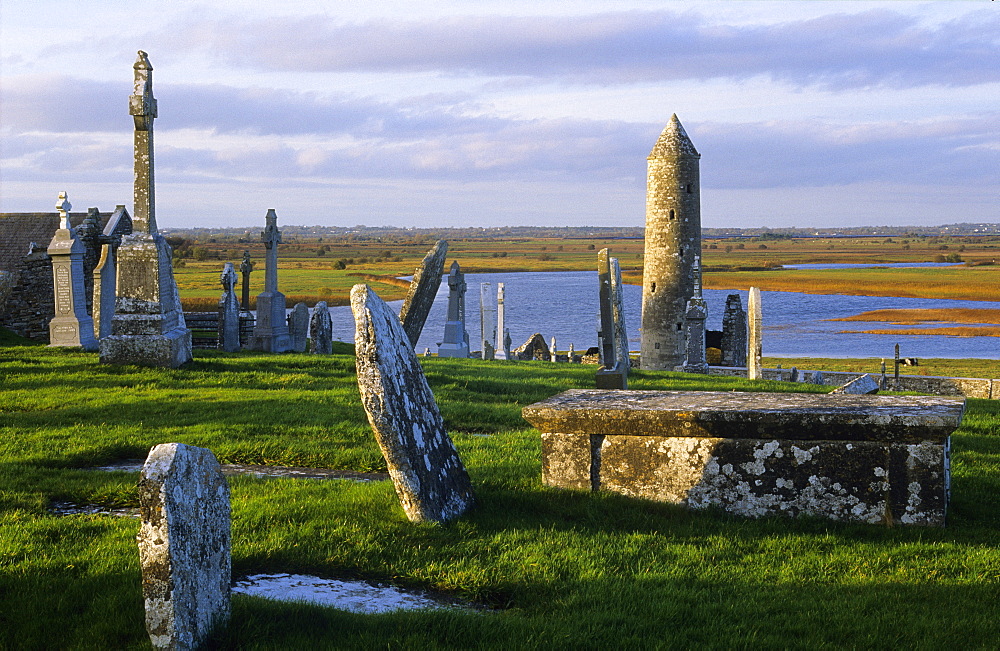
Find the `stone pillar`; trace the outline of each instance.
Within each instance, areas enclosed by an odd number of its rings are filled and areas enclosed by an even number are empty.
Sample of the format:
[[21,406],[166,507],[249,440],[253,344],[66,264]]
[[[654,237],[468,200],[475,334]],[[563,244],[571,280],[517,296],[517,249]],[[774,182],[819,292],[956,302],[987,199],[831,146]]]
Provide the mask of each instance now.
[[278,289],[278,244],[282,243],[280,231],[277,227],[277,217],[274,209],[269,209],[266,215],[266,228],[260,235],[266,249],[265,266],[265,290],[257,296],[256,311],[256,321],[250,349],[274,353],[285,352],[292,349],[292,342],[288,330],[286,320],[285,297]]
[[49,323],[50,346],[82,347],[86,350],[98,350],[98,343],[95,339],[93,321],[87,312],[83,262],[84,246],[69,223],[69,212],[71,205],[65,192],[61,192],[56,207],[60,215],[60,227],[55,233],[46,251],[51,259],[54,293],[54,316]]
[[747,366],[749,379],[762,379],[761,363],[762,351],[762,313],[760,292],[759,288],[751,287],[749,291],[748,306],[748,329]]
[[295,352],[305,352],[307,346],[307,342],[309,321],[309,313],[308,308],[304,303],[300,302],[295,305],[287,318],[287,323],[292,344],[292,350]]
[[699,154],[674,114],[650,154],[648,161],[641,334],[641,364],[643,369],[670,370],[683,363],[685,340],[683,324],[687,301],[694,294],[694,258],[701,253]]
[[688,300],[685,316],[686,326],[686,356],[683,368],[685,372],[708,374],[710,369],[706,359],[705,324],[707,317],[707,304],[702,295],[700,280],[700,257],[696,257],[695,263],[696,273],[696,282],[694,296]]
[[616,363],[617,349],[614,340],[614,321],[612,303],[612,287],[609,248],[604,248],[598,252],[599,312],[599,320],[600,328],[598,335],[600,358],[605,369],[613,369]]
[[492,292],[492,285],[489,283],[481,283],[480,291],[481,341],[482,358],[487,360],[487,343],[489,348],[495,351],[496,347],[496,307]]
[[186,326],[172,267],[172,252],[168,243],[157,231],[155,217],[153,153],[153,122],[157,115],[157,107],[152,91],[152,67],[145,52],[140,51],[134,67],[135,91],[130,97],[130,112],[134,120],[134,164],[135,170],[133,232],[123,237],[117,258],[117,299],[111,334],[100,341],[100,358],[102,363],[143,365],[175,368],[191,360],[191,332]]
[[448,245],[446,241],[440,239],[435,245],[425,256],[420,266],[416,268],[406,296],[400,311],[400,320],[413,346],[415,347],[440,286]]
[[[627,389],[630,364],[627,330],[625,325],[623,287],[619,263],[616,258],[610,257],[608,249],[603,249],[598,256],[599,297],[601,330],[599,334],[601,366],[596,373],[596,387],[602,389]],[[569,358],[572,363],[573,350]]]
[[225,622],[230,613],[231,551],[231,518],[229,489],[218,462],[210,450],[177,443],[156,445],[149,453],[139,479],[140,528],[137,538],[140,555],[146,626],[153,649],[194,649],[200,646],[214,627]]
[[412,346],[396,315],[367,285],[359,284],[351,290],[351,304],[356,323],[356,357],[359,392],[378,444],[382,451],[403,509],[410,521],[446,521],[459,516],[474,505],[475,501],[469,477],[445,428],[441,415]]
[[226,262],[220,277],[220,281],[223,287],[223,291],[219,304],[219,316],[218,331],[219,339],[218,348],[226,352],[238,352],[240,348],[240,326],[239,322],[240,314],[239,305],[236,298],[235,289],[238,278],[232,263]]
[[466,313],[465,306],[465,296],[467,288],[464,277],[457,262],[453,262],[448,275],[449,297],[447,319],[444,332],[444,340],[439,346],[438,357],[449,357],[468,358],[470,353],[469,337],[465,324]]
[[324,301],[320,301],[314,306],[310,320],[310,334],[312,342],[311,352],[314,354],[324,354],[328,355],[332,353],[332,320],[327,303]]
[[727,298],[723,321],[722,350],[722,365],[732,367],[745,367],[747,363],[747,320],[746,313],[743,308],[739,294],[729,294]]
[[[497,326],[496,330],[497,336],[505,336],[507,332],[505,325],[505,283],[497,283]],[[502,344],[497,347],[495,355],[497,359],[506,360],[510,349],[508,344],[506,347]]]
[[249,284],[251,271],[252,273],[254,266],[251,260],[249,250],[243,251],[243,258],[239,268],[242,275],[242,292],[241,309],[244,311],[250,311],[250,288]]

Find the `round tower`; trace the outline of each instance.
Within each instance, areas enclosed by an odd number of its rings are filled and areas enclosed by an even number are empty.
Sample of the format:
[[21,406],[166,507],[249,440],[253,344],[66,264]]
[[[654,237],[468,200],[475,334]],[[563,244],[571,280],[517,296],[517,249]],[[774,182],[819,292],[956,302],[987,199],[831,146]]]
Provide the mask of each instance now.
[[701,274],[695,262],[701,251],[699,154],[674,113],[648,157],[642,313],[641,322],[641,367],[645,369],[670,370],[684,362],[685,348],[685,311],[687,302],[694,294],[696,276]]

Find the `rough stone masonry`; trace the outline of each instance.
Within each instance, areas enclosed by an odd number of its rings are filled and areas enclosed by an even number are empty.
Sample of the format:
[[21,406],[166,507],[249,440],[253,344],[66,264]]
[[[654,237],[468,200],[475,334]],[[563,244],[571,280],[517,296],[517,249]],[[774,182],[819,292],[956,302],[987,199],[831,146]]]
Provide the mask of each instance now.
[[409,339],[395,313],[367,285],[358,284],[351,291],[351,304],[356,324],[355,342],[358,385],[364,407],[406,515],[412,521],[446,521],[459,516],[474,505],[474,497],[469,477],[446,430],[435,400]]
[[213,627],[226,621],[230,612],[231,552],[231,522],[229,489],[218,462],[210,450],[178,443],[156,445],[150,452],[140,474],[139,491],[141,525],[137,536],[142,572],[142,589],[146,615],[146,627],[154,649],[195,649],[203,643]]
[[524,408],[523,416],[541,432],[543,484],[578,490],[607,490],[630,496],[682,504],[694,509],[716,506],[736,514],[752,517],[807,514],[839,520],[872,523],[944,526],[949,496],[949,436],[962,422],[964,399],[916,396],[875,396],[717,392],[628,391],[571,390]]

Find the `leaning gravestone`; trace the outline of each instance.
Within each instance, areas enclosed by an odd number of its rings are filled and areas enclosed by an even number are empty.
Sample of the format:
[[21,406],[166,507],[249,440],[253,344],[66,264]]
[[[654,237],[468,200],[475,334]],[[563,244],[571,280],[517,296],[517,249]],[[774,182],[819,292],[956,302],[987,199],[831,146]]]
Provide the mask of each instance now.
[[328,306],[325,301],[320,301],[314,306],[310,321],[310,334],[312,342],[312,348],[311,352],[314,354],[332,354],[332,321]]
[[445,521],[460,516],[475,504],[471,482],[447,432],[434,398],[409,339],[394,313],[367,285],[358,284],[351,291],[351,303],[356,325],[355,341],[358,384],[362,400],[377,441],[386,460],[390,475],[406,515],[412,521]]
[[219,278],[224,290],[219,302],[219,317],[218,328],[219,340],[218,347],[225,352],[238,352],[240,348],[240,310],[235,289],[238,279],[233,263],[226,262]]
[[142,587],[146,616],[146,627],[155,649],[191,649],[200,646],[214,627],[228,620],[230,609],[231,555],[230,546],[230,502],[229,489],[218,462],[210,450],[177,443],[156,445],[148,454],[139,479],[139,494],[141,526],[137,536],[142,572]]
[[876,394],[879,390],[879,383],[869,374],[865,374],[835,389],[830,393],[837,394],[862,395]]
[[309,311],[305,303],[299,302],[293,308],[287,319],[288,328],[291,339],[291,349],[295,352],[305,352],[307,343],[309,320]]
[[416,268],[406,296],[400,311],[399,318],[412,346],[415,347],[422,331],[424,324],[432,306],[441,282],[448,244],[445,240],[439,240],[435,245],[425,256],[420,266]]

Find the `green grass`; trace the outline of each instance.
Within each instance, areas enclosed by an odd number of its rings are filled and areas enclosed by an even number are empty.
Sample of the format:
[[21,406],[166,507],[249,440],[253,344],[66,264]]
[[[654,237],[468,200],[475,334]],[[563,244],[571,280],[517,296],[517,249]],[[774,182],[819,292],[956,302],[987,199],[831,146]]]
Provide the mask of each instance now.
[[[416,525],[406,521],[390,483],[232,478],[234,576],[260,572],[305,572],[332,578],[360,578],[431,590],[482,603],[487,610],[396,613],[372,616],[236,596],[231,623],[212,643],[221,648],[888,648],[995,647],[1000,616],[1000,401],[969,400],[966,421],[953,439],[953,501],[947,529],[889,528],[842,524],[811,518],[746,520],[715,512],[691,512],[669,505],[611,495],[561,491],[541,486],[538,434],[519,417],[522,406],[570,388],[593,387],[593,367],[539,363],[497,363],[421,358],[447,423],[475,485],[480,507],[448,525]],[[82,468],[116,459],[141,458],[153,444],[175,440],[211,448],[222,461],[301,465],[357,470],[384,470],[358,398],[352,356],[331,356],[199,353],[192,364],[176,370],[100,366],[94,354],[39,347],[0,347],[0,648],[146,648],[134,519],[105,516],[56,517],[45,510],[52,501],[135,506],[135,474],[93,472]],[[816,387],[667,373],[635,372],[632,387],[697,390],[822,390]]]

